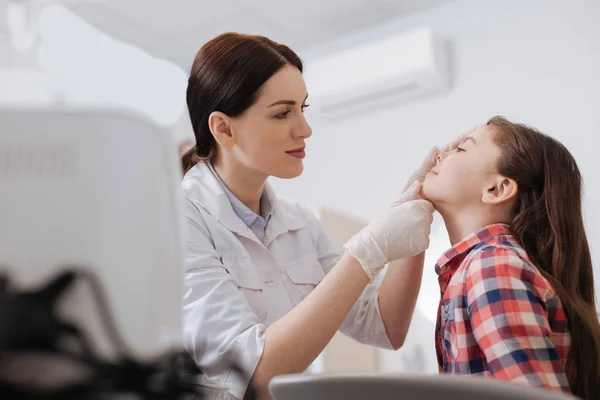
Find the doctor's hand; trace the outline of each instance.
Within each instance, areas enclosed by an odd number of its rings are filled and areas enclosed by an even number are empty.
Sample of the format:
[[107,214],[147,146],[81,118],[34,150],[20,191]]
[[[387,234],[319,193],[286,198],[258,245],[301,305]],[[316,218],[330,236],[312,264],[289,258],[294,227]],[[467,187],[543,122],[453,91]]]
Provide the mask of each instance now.
[[414,182],[384,214],[372,222],[349,240],[344,246],[350,255],[357,259],[365,271],[370,280],[389,262],[399,259],[420,254],[429,246],[430,229],[433,219],[434,206],[428,201],[420,199],[419,194],[421,187],[420,182]]
[[405,192],[410,186],[416,182],[423,182],[427,173],[436,165],[436,156],[440,153],[448,152],[453,150],[470,134],[472,130],[460,134],[453,138],[452,141],[443,146],[439,147],[436,146],[430,149],[421,165],[409,178],[404,188]]

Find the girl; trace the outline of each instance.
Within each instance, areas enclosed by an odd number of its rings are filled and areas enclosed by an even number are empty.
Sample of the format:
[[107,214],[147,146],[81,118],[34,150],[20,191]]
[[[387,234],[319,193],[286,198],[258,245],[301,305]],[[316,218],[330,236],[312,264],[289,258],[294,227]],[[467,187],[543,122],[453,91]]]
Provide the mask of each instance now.
[[436,266],[442,294],[436,336],[436,344],[440,370],[449,373],[482,375],[544,387],[551,390],[569,392],[586,399],[600,399],[600,326],[596,310],[591,258],[583,222],[581,206],[581,178],[576,162],[564,146],[555,140],[525,125],[512,123],[501,117],[494,117],[486,125],[475,128],[455,150],[442,153],[423,183],[422,195],[433,203],[444,219],[453,247],[440,257]]

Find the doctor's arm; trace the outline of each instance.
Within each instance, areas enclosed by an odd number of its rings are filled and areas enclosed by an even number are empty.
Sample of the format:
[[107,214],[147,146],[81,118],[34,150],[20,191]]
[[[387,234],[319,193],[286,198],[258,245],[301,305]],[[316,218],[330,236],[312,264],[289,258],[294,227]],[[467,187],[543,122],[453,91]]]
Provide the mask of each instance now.
[[424,260],[424,252],[422,254],[415,256],[393,261],[388,266],[384,279],[379,287],[378,298],[380,311],[387,335],[394,349],[399,349],[404,343],[414,311],[421,284]]
[[340,260],[331,270],[320,283],[308,296],[288,313],[266,329],[264,350],[251,381],[258,390],[261,398],[268,398],[267,386],[270,380],[277,375],[303,372],[316,358],[330,341],[364,289],[369,281],[360,264],[351,256],[344,254]]
[[[377,277],[375,281],[367,286],[351,310],[340,328],[343,333],[362,343],[388,349],[399,349],[404,343],[415,307],[421,283],[424,259],[424,253],[419,255],[390,262],[382,276]],[[314,223],[318,230],[315,234],[317,238],[317,250],[319,254],[319,260],[326,273],[340,258],[340,252],[329,236],[315,218]],[[312,219],[310,211],[306,215],[306,219]]]
[[[268,398],[268,382],[277,375],[302,372],[308,368],[333,337],[369,282],[359,262],[346,252],[339,261],[329,272],[317,287],[300,303],[283,317],[267,328],[265,332],[265,344],[263,354],[257,366],[251,381],[260,394],[260,398]],[[407,286],[407,293],[391,293],[399,280],[410,279],[415,275],[420,281],[419,268],[414,272],[409,271],[411,266],[404,261],[405,265],[399,266],[404,270],[396,275],[395,271],[383,280],[388,282],[385,287],[384,295],[386,307],[381,309],[385,319],[386,312],[390,315],[392,331],[386,323],[386,329],[398,336],[398,340],[390,338],[392,345],[403,342],[414,307],[418,286],[414,289],[413,284],[401,283],[400,290]],[[405,301],[408,303],[400,308],[392,302]],[[422,256],[415,256],[416,261],[421,257],[420,264],[422,268]]]
[[[364,295],[365,288],[376,289],[375,285],[368,285],[370,280],[362,264],[367,259],[375,265],[384,265],[387,261],[422,253],[428,245],[433,206],[424,200],[414,200],[420,185],[413,185],[385,214],[372,222],[350,240],[348,250],[328,272],[323,279],[307,297],[289,312],[266,329],[263,354],[252,377],[252,382],[263,398],[268,398],[268,383],[276,375],[303,372],[317,357],[344,323],[366,342],[380,340],[386,332],[377,313],[377,296]],[[316,245],[322,263],[324,250],[331,247],[326,244],[330,241],[319,223],[311,225],[321,227]],[[352,252],[362,258],[363,262],[359,262]],[[399,279],[397,275],[392,275],[390,280]]]
[[[375,220],[371,223],[386,228],[376,234],[376,246],[371,235],[356,234],[345,246],[349,251],[362,265],[364,270],[371,270],[373,276],[387,263],[387,269],[368,285],[345,320],[340,330],[345,334],[362,343],[388,349],[398,349],[403,345],[411,321],[420,287],[423,268],[424,250],[428,247],[430,227],[432,220],[433,206],[429,202],[419,199],[420,183],[414,182],[391,207],[395,208],[403,204],[419,205],[420,212],[412,215],[406,214],[401,219],[387,220],[387,215],[383,216],[384,222]],[[321,264],[326,271],[332,263],[330,254],[334,253],[334,246],[326,233],[322,231],[320,243]],[[408,220],[418,215],[419,223],[411,224]]]
[[[362,264],[348,250],[328,272],[324,278],[306,298],[284,316],[266,329],[264,351],[251,380],[262,395],[268,398],[267,389],[269,381],[276,375],[302,372],[313,362],[329,342],[339,328],[350,319],[359,319],[363,327],[372,322],[381,324],[381,319],[376,317],[372,304],[377,302],[376,297],[362,295],[366,287],[375,288],[369,284],[369,278]],[[411,201],[406,199],[387,210],[385,215],[371,223],[354,237],[349,248],[356,253],[364,256],[369,253],[372,261],[377,258],[376,253],[385,259],[396,259],[422,253],[427,246],[431,221],[432,206],[423,200]],[[369,333],[372,337],[365,340],[379,338],[377,327],[375,331],[363,330],[362,334]],[[364,298],[368,306],[356,305],[358,298]],[[351,323],[352,327],[357,327],[358,323]],[[382,326],[383,336],[386,331]],[[362,331],[356,330],[359,335]]]

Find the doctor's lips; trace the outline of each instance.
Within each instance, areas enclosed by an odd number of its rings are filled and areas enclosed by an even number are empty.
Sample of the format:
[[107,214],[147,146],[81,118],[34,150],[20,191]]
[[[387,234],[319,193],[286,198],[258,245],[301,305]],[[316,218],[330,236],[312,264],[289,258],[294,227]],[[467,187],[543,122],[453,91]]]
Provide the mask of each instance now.
[[286,153],[294,157],[299,159],[303,159],[305,156],[305,149],[303,146],[302,148],[298,148],[290,151],[287,151]]

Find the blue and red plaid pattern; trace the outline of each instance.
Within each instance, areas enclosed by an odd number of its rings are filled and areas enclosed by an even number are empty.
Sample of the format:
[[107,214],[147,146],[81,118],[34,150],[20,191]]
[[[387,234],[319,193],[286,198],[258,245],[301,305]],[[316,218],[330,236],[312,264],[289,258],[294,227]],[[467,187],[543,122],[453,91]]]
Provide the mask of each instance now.
[[570,336],[562,303],[552,285],[544,278],[512,235],[507,225],[495,223],[472,234],[449,250],[439,259],[436,265],[441,291],[441,299],[436,330],[436,348],[441,372],[456,374],[475,374],[542,387],[556,391],[570,392],[565,366],[570,346]]

